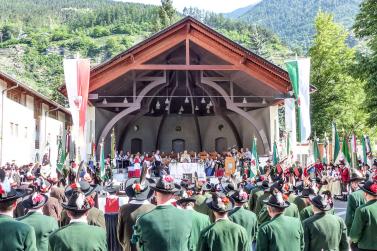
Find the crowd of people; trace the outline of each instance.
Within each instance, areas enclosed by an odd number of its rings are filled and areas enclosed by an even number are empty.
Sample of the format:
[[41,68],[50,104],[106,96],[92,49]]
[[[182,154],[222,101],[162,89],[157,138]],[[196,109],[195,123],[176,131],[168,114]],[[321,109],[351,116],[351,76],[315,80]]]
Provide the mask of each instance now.
[[[372,166],[362,165],[357,168],[350,168],[343,160],[336,164],[325,164],[319,160],[313,165],[302,167],[298,161],[288,168],[274,165],[268,160],[264,166],[259,166],[256,175],[251,175],[250,167],[251,154],[246,149],[222,154],[212,153],[200,153],[162,154],[158,151],[150,155],[129,155],[127,166],[133,166],[140,169],[140,175],[125,180],[119,185],[114,181],[102,182],[89,165],[72,163],[65,175],[47,169],[45,165],[31,164],[19,168],[15,163],[8,164],[0,169],[0,250],[143,250],[147,251],[176,250],[214,251],[251,250],[377,250],[376,232],[377,228],[377,161]],[[202,179],[195,175],[190,179],[177,179],[169,174],[168,162],[175,161],[187,162],[202,161],[207,177]],[[238,167],[231,176],[216,175],[223,168],[225,157],[234,157]],[[333,200],[347,200],[347,208],[345,220],[336,215]],[[118,168],[121,160],[119,152],[116,159]],[[100,207],[101,199],[105,201],[104,208]]]

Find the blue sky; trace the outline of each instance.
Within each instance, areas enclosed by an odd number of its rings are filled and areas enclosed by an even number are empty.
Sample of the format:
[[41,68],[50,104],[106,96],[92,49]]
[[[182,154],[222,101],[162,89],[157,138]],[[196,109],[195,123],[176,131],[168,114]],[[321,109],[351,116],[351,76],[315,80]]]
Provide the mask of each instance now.
[[[182,11],[184,7],[196,7],[202,9],[219,13],[223,13],[230,12],[236,9],[247,6],[254,3],[261,1],[262,0],[173,0],[174,5],[177,10]],[[117,1],[130,2],[136,2],[141,3],[159,5],[161,0],[119,0]]]

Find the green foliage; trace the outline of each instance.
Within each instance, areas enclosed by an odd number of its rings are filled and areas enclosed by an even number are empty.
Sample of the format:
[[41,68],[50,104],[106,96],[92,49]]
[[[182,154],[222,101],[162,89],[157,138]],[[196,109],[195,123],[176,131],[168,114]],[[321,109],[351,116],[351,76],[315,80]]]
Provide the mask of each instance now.
[[[15,49],[18,56],[10,56],[15,65],[2,65],[0,59],[0,68],[31,85],[39,91],[57,101],[62,102],[63,98],[56,88],[63,83],[62,59],[66,57],[72,57],[79,53],[81,57],[89,57],[94,65],[118,54],[154,33],[173,23],[182,17],[172,6],[172,0],[163,0],[161,6],[155,6],[104,0],[0,0],[0,39],[2,34],[3,43],[0,40],[0,49],[6,50]],[[262,56],[275,62],[281,65],[284,59],[292,53],[273,32],[256,25],[226,18],[221,15],[190,8],[185,11],[184,15],[192,15],[231,39]]]
[[323,137],[324,132],[329,132],[331,127],[331,122],[336,121],[339,128],[343,128],[347,131],[355,130],[356,132],[361,133],[366,129],[366,114],[362,107],[365,96],[363,89],[364,82],[356,78],[350,74],[350,70],[355,60],[355,50],[348,47],[345,42],[348,34],[341,25],[334,23],[332,15],[321,12],[320,11],[315,20],[316,33],[312,46],[309,51],[312,63],[311,70],[311,83],[318,88],[317,92],[311,95],[311,114],[313,130],[319,137]]
[[359,55],[357,67],[359,75],[366,80],[365,89],[366,96],[365,105],[366,108],[369,113],[368,122],[370,126],[377,126],[377,108],[376,110],[377,102],[377,52],[377,6],[376,1],[372,0],[365,0],[361,6],[360,13],[357,15],[356,20],[354,27],[355,28],[355,32],[358,37],[366,40],[369,47],[370,51],[365,51]]
[[317,13],[320,10],[333,13],[335,18],[335,21],[344,25],[348,28],[352,26],[355,17],[360,7],[358,7],[362,0],[279,0],[264,0],[258,4],[251,6],[247,12],[237,18],[247,22],[259,24],[270,29],[278,34],[284,42],[288,43],[292,47],[304,47],[306,51],[309,48],[313,37],[315,33],[314,21]]

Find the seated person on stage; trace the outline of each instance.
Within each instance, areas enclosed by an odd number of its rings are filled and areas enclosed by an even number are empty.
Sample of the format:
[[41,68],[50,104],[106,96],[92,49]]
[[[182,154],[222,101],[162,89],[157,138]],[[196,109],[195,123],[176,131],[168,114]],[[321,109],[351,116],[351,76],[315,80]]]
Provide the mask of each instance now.
[[183,163],[189,163],[191,162],[191,158],[186,149],[182,155],[181,154],[180,162]]

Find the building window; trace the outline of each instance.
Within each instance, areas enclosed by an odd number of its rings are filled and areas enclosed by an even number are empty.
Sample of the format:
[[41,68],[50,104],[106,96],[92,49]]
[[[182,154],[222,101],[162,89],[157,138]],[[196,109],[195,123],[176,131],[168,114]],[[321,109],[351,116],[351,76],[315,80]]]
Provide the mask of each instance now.
[[27,139],[28,137],[28,127],[23,128],[25,129],[24,132],[24,138]]

